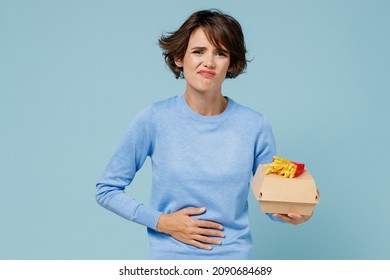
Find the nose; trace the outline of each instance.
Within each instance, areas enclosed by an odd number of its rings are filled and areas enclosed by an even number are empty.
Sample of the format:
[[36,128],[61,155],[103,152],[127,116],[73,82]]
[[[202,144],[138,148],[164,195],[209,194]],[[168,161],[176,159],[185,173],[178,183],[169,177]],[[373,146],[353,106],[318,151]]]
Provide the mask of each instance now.
[[214,69],[216,65],[215,62],[215,56],[211,53],[207,53],[204,57],[204,61],[203,63],[204,67],[213,69],[213,67]]

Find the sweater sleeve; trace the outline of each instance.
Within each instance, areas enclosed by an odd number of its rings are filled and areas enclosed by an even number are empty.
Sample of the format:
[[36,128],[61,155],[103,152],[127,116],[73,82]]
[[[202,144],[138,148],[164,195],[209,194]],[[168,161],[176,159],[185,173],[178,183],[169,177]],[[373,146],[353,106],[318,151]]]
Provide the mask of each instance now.
[[255,147],[255,151],[254,162],[252,171],[254,176],[256,171],[259,164],[264,164],[272,162],[274,154],[276,156],[276,149],[275,142],[271,126],[268,120],[263,117],[261,123],[261,125],[257,139]]
[[[274,154],[276,156],[276,147],[274,138],[271,125],[267,119],[263,118],[262,120],[262,124],[259,135],[257,140],[256,147],[254,163],[253,170],[253,176],[256,171],[259,164],[264,164],[272,162]],[[267,215],[271,220],[280,222],[284,223],[284,221],[271,215],[273,213],[267,213]]]
[[132,198],[125,192],[125,188],[131,183],[136,173],[143,165],[147,157],[152,154],[154,145],[154,133],[153,124],[152,107],[149,107],[141,112],[134,120],[127,131],[123,139],[113,155],[101,178],[96,185],[96,199],[98,204],[128,220],[141,224],[156,230],[157,223],[160,216],[161,212],[148,207]]

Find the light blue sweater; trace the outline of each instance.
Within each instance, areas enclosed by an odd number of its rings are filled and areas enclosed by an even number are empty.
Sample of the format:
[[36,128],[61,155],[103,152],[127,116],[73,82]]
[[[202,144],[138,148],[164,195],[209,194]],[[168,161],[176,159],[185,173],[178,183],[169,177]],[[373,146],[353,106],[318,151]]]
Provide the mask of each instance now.
[[[96,199],[99,204],[125,218],[148,227],[151,255],[151,259],[249,259],[252,245],[248,216],[248,196],[251,177],[256,171],[258,164],[271,162],[276,150],[271,127],[261,114],[238,104],[228,97],[228,106],[222,114],[215,116],[201,116],[190,109],[183,96],[177,96],[156,103],[145,109],[135,118],[97,185]],[[204,207],[208,210],[203,214],[192,218],[216,221],[224,226],[225,238],[221,239],[223,245],[214,245],[210,252],[180,242],[168,235],[155,231],[159,216],[163,213],[171,213],[187,207]],[[130,197],[125,191],[148,156],[152,159],[152,186],[149,207]]]

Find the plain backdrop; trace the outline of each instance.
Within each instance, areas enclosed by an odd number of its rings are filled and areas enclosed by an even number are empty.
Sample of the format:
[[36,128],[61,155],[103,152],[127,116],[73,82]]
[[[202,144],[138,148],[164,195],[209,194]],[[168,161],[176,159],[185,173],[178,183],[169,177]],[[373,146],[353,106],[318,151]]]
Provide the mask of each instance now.
[[[0,259],[148,259],[148,244],[146,228],[128,221],[98,206],[95,200],[95,185],[132,119],[140,110],[153,102],[184,93],[184,80],[176,80],[165,65],[157,42],[162,33],[176,30],[190,14],[200,9],[217,8],[233,16],[242,24],[250,61],[246,73],[224,83],[223,92],[239,103],[263,113],[272,123],[279,156],[306,163],[321,191],[321,200],[312,219],[306,224],[295,226],[273,222],[262,214],[252,194],[249,198],[255,259],[390,259],[389,119],[390,67],[390,1],[326,0],[269,1],[182,1],[176,0],[144,1],[54,1],[0,0],[0,255]],[[148,204],[151,179],[150,160],[146,161],[128,192],[137,199]]]

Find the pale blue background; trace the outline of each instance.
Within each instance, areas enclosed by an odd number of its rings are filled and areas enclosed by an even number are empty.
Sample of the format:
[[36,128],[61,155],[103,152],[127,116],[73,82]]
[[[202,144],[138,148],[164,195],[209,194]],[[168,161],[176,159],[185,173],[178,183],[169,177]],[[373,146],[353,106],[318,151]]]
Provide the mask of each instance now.
[[[253,59],[245,74],[232,81],[226,81],[223,92],[240,103],[263,113],[272,123],[277,143],[279,155],[306,163],[316,180],[323,196],[312,221],[298,227],[272,222],[261,213],[254,198],[250,197],[251,226],[255,243],[254,257],[258,259],[390,259],[389,119],[390,65],[390,1],[309,0],[305,1],[129,1],[34,1],[0,0],[0,170],[1,174],[0,211],[0,259],[144,259],[148,257],[146,229],[116,216],[97,205],[94,198],[95,185],[131,120],[140,110],[154,101],[183,93],[184,81],[176,81],[165,66],[157,41],[162,32],[175,30],[195,10],[214,7],[231,14],[241,22],[246,38],[249,58]],[[132,193],[137,199],[147,202],[150,182],[150,161],[136,178]]]

